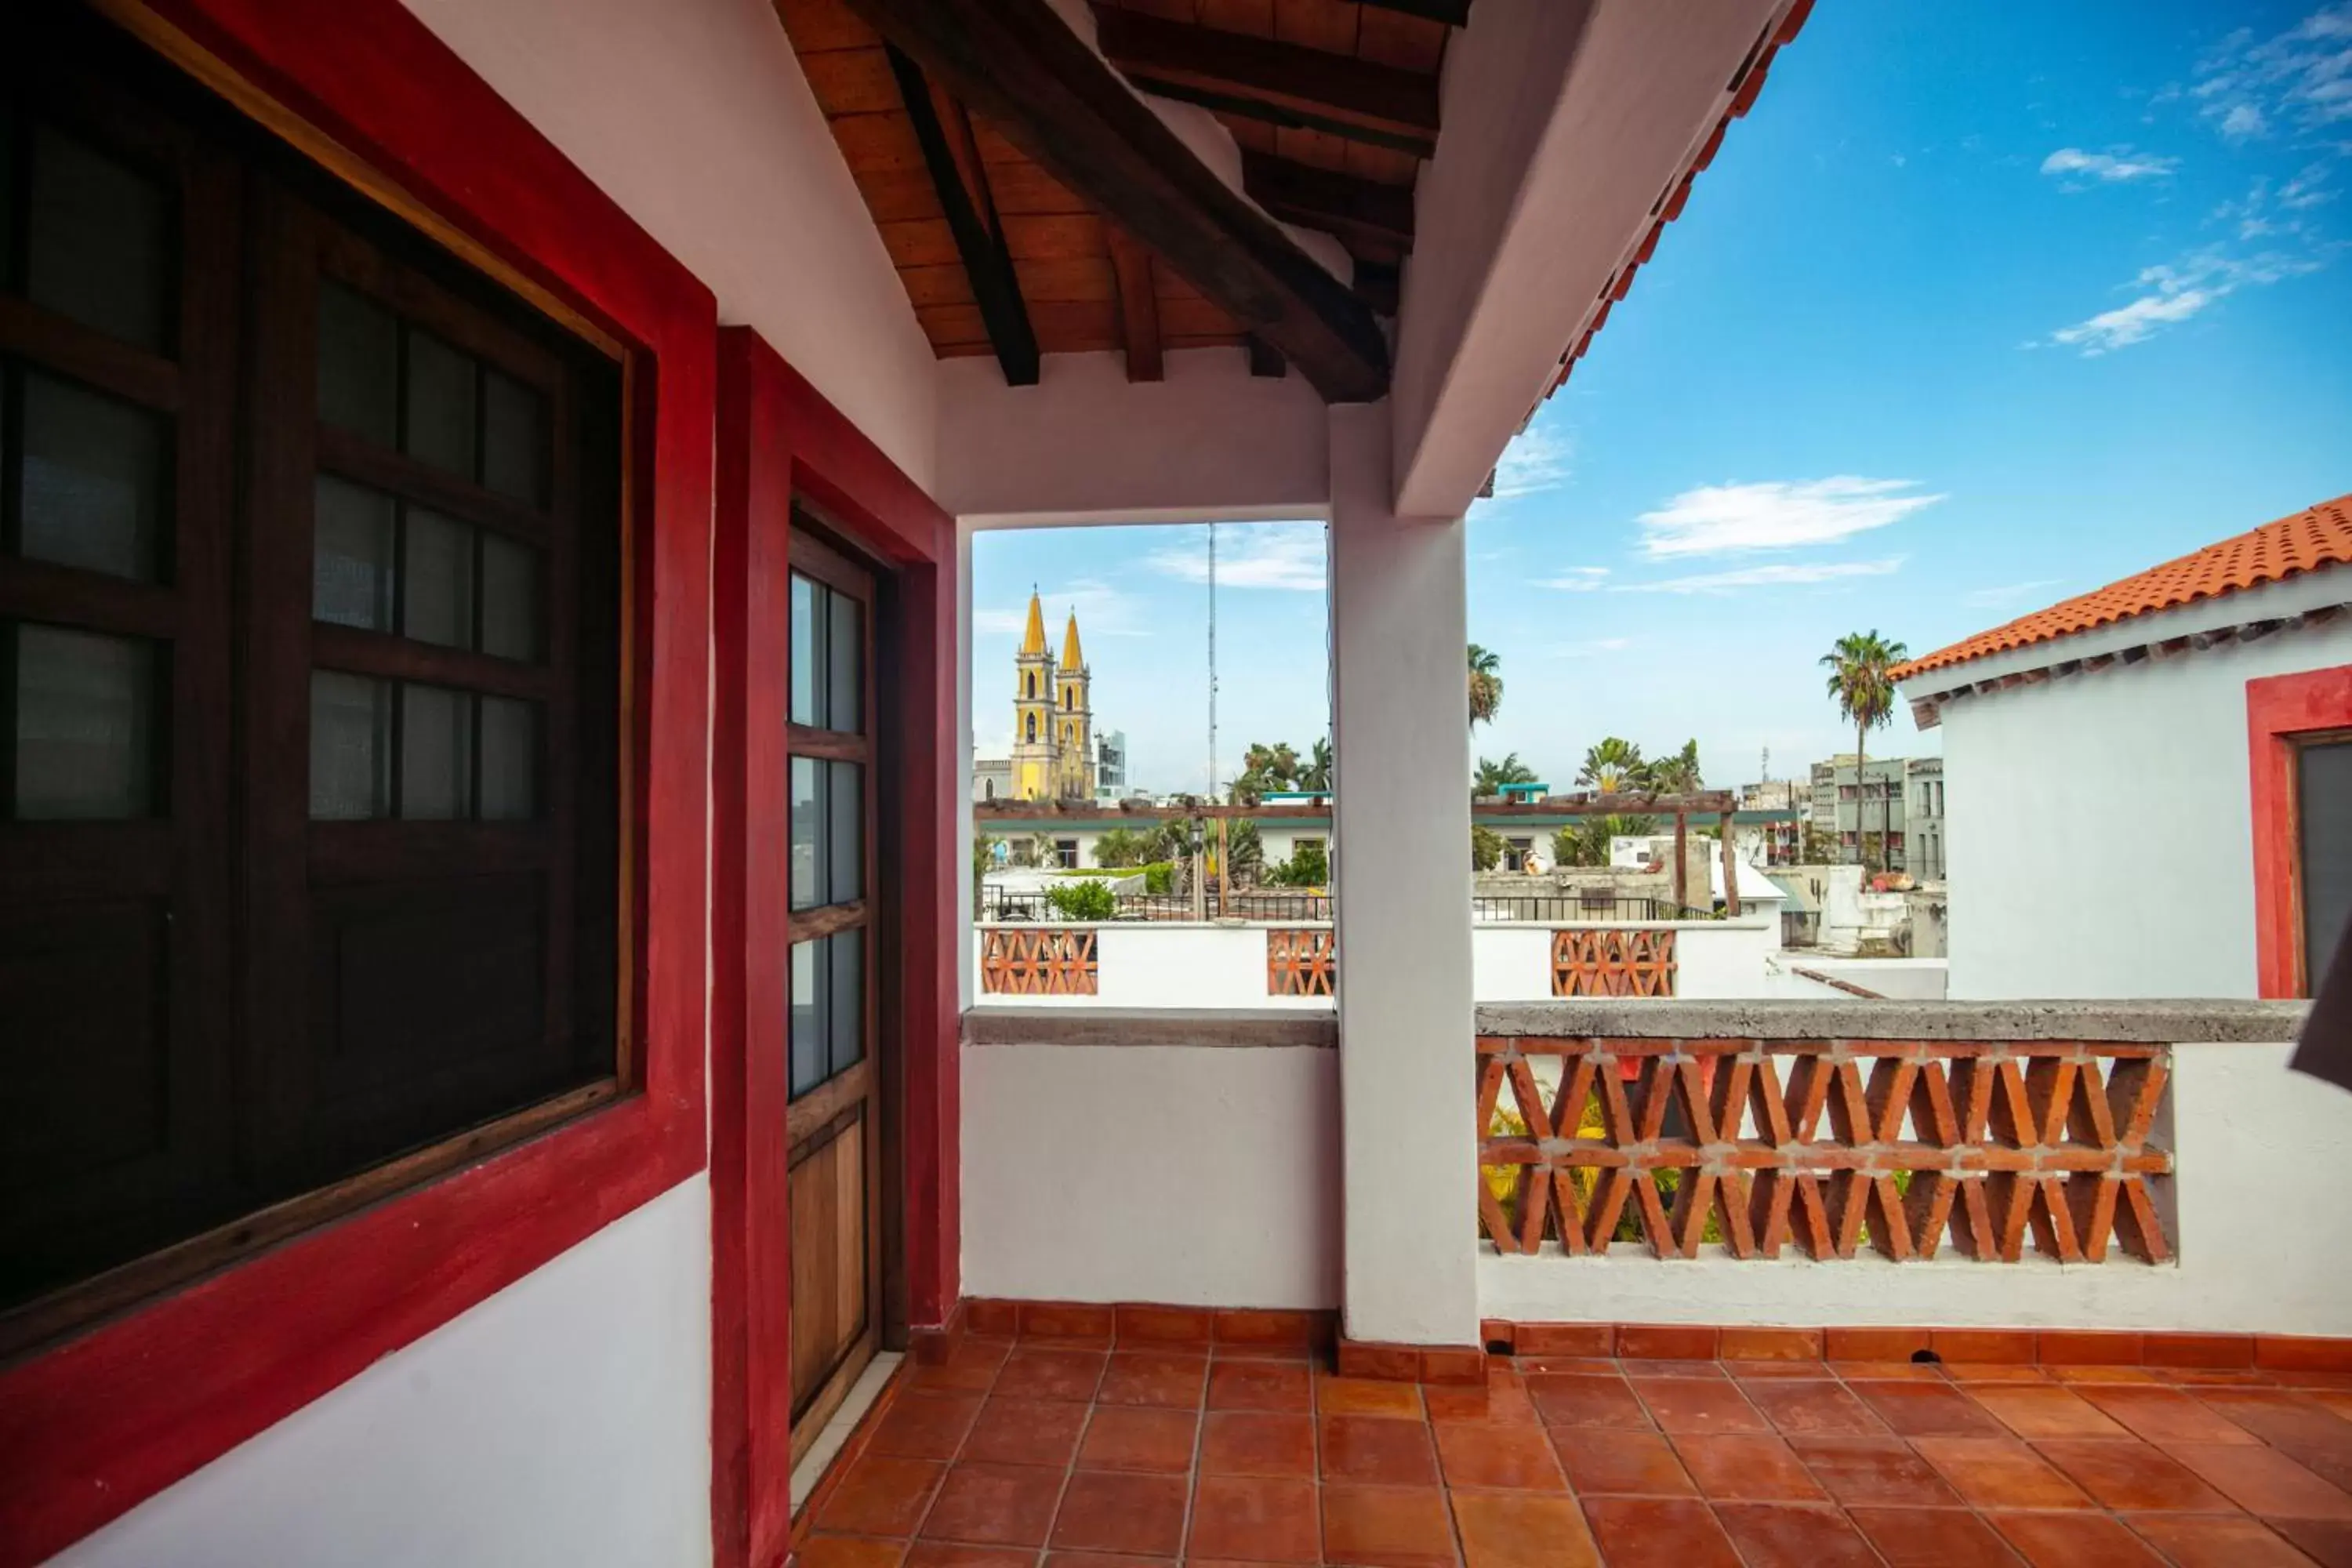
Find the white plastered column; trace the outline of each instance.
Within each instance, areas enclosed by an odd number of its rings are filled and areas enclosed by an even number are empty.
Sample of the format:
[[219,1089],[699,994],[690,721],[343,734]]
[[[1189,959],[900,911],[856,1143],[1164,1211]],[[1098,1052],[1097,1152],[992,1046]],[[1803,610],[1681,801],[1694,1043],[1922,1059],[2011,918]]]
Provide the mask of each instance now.
[[1344,1331],[1353,1341],[1462,1346],[1477,1342],[1475,1097],[1465,670],[1465,525],[1461,518],[1400,518],[1393,512],[1390,408],[1381,405],[1330,410],[1330,595],[1336,778],[1334,829],[1343,1156]]

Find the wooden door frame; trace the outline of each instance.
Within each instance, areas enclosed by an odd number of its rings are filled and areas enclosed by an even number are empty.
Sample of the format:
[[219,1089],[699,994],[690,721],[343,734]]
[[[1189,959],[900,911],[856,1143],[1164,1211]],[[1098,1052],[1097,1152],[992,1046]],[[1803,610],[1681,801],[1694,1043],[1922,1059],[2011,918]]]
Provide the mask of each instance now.
[[791,522],[800,500],[877,566],[873,683],[887,696],[876,725],[876,881],[889,891],[873,933],[881,983],[877,1045],[882,1074],[884,1323],[888,1333],[944,1326],[958,1299],[958,1038],[955,778],[956,535],[951,518],[749,328],[720,331],[714,604],[713,869],[711,912],[712,1513],[718,1568],[781,1563],[790,1542],[792,1453],[786,1109],[788,1071],[789,822],[785,733]]
[[2307,973],[2303,901],[2297,752],[2305,739],[2352,729],[2352,663],[2249,680],[2246,684],[2258,996],[2280,999],[2309,997],[2316,977]]

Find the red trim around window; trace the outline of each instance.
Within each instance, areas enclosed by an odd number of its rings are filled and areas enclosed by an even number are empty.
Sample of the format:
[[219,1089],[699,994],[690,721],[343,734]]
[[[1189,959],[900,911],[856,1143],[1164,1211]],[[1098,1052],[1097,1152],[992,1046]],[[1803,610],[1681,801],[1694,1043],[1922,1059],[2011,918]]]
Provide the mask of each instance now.
[[564,300],[632,349],[629,464],[635,598],[635,1031],[644,1092],[155,1301],[0,1373],[0,1568],[37,1563],[539,1267],[703,1167],[710,525],[715,313],[713,296],[395,0],[152,0],[147,10],[239,78],[369,162],[418,201]]
[[751,331],[734,327],[720,333],[715,613],[717,708],[712,928],[713,1517],[715,1560],[723,1568],[781,1563],[790,1535],[790,1216],[786,1169],[788,819],[785,747],[789,533],[793,499],[800,495],[884,563],[890,583],[876,637],[889,781],[884,870],[891,894],[883,943],[892,962],[883,1023],[897,1065],[885,1088],[898,1110],[907,1321],[915,1328],[942,1325],[958,1295],[956,922],[954,732],[955,529],[951,519]]
[[2352,728],[2352,664],[2252,680],[2247,683],[2253,865],[2255,887],[2258,994],[2264,998],[2299,998],[2311,994],[2305,965],[2293,737],[2302,733]]

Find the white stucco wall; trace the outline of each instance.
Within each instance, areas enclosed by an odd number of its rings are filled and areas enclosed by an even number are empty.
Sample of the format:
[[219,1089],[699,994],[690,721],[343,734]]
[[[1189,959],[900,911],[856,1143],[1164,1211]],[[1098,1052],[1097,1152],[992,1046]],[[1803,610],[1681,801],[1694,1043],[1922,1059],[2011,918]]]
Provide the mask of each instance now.
[[[2253,997],[2256,988],[2245,682],[2252,679],[2352,662],[2352,625],[2338,624],[1965,699],[1943,709],[1949,900],[1949,994],[1956,999]],[[2262,616],[2251,593],[2231,615]],[[2133,640],[2145,640],[2166,617],[2150,617]]]
[[1850,1261],[1812,1262],[1792,1252],[1777,1260],[1654,1260],[1634,1243],[1598,1258],[1505,1258],[1485,1247],[1478,1265],[1482,1313],[1525,1321],[1612,1321],[1816,1325],[2063,1327],[2352,1335],[2352,1302],[2343,1290],[2343,1258],[2352,1246],[2352,1210],[2341,1205],[2296,1203],[2291,1194],[2310,1189],[2316,1153],[2352,1141],[2352,1096],[2285,1069],[2288,1045],[2193,1045],[2176,1049],[2170,1140],[2176,1153],[2177,1266],[2150,1267],[2125,1258],[2101,1265],[1982,1264],[1950,1256],[1926,1263],[1894,1264],[1867,1252]]
[[962,1055],[962,1289],[973,1297],[1328,1309],[1339,1299],[1338,1052],[1319,1047],[966,1046]]
[[[1280,997],[1267,995],[1267,925],[1201,925],[1158,921],[1138,921],[1088,928],[1097,931],[1097,994],[1091,995],[978,995],[976,1005],[1116,1008],[1297,1008],[1328,1011],[1334,1005],[1331,997]],[[986,934],[975,929],[972,944],[976,966]]]
[[687,1568],[709,1562],[709,1212],[708,1179],[697,1175],[145,1502],[53,1560],[54,1568],[248,1568],[263,1564],[334,1564],[338,1568]]
[[[1677,996],[1685,999],[1757,998],[1773,994],[1766,960],[1780,946],[1776,914],[1769,919],[1678,923],[1670,928],[1676,932]],[[1480,923],[1472,928],[1475,998],[1481,1003],[1550,1000],[1552,926]]]
[[404,0],[410,9],[716,294],[721,321],[751,326],[919,485],[933,487],[938,437],[939,366],[769,0],[701,0],[655,5],[637,0]]

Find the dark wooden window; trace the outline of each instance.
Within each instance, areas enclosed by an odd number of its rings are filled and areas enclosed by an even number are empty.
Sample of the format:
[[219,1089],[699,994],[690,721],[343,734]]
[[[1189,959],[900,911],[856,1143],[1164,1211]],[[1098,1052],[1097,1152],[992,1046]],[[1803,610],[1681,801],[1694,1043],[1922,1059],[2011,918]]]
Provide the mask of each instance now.
[[2298,868],[2304,925],[2304,973],[2313,988],[2326,973],[2338,943],[2352,937],[2352,733],[2339,731],[2302,737],[2294,748]]
[[10,1114],[0,1121],[0,1347],[26,1342],[617,1094],[626,1075],[618,1016],[620,587],[617,367],[79,17],[7,23],[0,74],[0,1021]]

